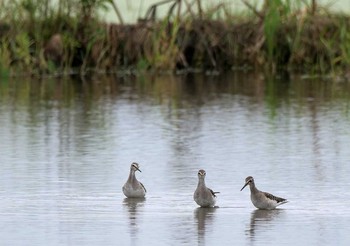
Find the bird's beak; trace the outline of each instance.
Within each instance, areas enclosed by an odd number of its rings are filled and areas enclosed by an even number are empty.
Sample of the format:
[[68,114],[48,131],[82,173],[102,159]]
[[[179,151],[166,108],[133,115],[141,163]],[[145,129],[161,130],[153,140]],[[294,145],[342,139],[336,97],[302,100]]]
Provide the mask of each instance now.
[[243,187],[242,187],[240,191],[241,191],[249,184],[250,180],[248,181],[247,181]]
[[137,171],[141,172],[141,170],[139,168],[135,167]]

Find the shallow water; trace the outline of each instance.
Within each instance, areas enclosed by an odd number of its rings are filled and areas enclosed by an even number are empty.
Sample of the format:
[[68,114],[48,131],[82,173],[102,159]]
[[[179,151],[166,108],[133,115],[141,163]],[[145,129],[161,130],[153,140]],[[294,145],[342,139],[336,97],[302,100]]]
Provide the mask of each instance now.
[[[0,218],[1,245],[239,245],[348,245],[350,241],[349,231],[350,213],[350,147],[350,83],[282,77],[276,80],[253,74],[236,73],[217,76],[192,75],[186,76],[149,76],[105,78],[93,78],[89,81],[48,79],[41,81],[19,79],[0,83]],[[257,211],[250,202],[249,189],[240,190],[249,174],[254,176],[257,187],[275,195],[287,198],[290,202],[273,211]],[[192,198],[197,183],[197,171],[202,168],[207,172],[206,182],[209,187],[219,192],[217,202],[218,208],[199,209]],[[139,162],[142,173],[136,173],[148,190],[146,200],[126,199],[120,190],[127,178],[130,165],[133,161]]]

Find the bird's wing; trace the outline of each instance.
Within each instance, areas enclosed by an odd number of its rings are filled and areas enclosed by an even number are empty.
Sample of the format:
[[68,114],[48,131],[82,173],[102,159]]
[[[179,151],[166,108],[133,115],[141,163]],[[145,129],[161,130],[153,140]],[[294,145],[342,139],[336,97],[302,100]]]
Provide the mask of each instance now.
[[216,196],[216,194],[221,192],[215,192],[209,188],[208,189],[215,198]]
[[146,193],[147,191],[144,185],[140,182],[139,182],[145,191]]
[[265,192],[263,192],[266,197],[277,202],[278,203],[282,202],[286,202],[287,200],[283,198],[275,196],[269,193]]

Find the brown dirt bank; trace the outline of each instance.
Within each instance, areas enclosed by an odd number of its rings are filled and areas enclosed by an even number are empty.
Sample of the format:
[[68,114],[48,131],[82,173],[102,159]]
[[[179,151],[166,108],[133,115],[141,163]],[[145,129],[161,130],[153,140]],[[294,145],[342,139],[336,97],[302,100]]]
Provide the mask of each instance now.
[[[302,11],[299,11],[280,16],[275,24],[266,20],[268,14],[261,14],[248,18],[237,17],[226,20],[214,20],[202,17],[194,18],[168,18],[158,21],[151,18],[140,20],[137,24],[129,25],[110,24],[87,20],[81,21],[76,25],[71,24],[69,20],[56,21],[57,28],[44,20],[39,23],[24,23],[22,29],[14,29],[12,25],[0,20],[0,67],[2,71],[16,67],[29,72],[42,73],[58,72],[72,68],[81,71],[86,71],[93,69],[112,72],[120,69],[151,70],[170,70],[187,69],[210,70],[226,70],[234,68],[268,68],[274,70],[282,68],[309,72],[330,72],[339,70],[348,71],[350,62],[350,17],[344,15]],[[37,25],[41,28],[38,36]]]

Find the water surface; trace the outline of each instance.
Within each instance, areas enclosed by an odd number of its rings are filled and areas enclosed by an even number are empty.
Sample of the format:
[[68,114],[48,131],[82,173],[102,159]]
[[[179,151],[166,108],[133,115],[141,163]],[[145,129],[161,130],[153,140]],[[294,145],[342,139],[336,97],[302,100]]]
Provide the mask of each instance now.
[[[349,231],[350,213],[350,127],[350,83],[316,79],[305,79],[295,76],[274,79],[258,74],[236,72],[217,76],[193,75],[174,76],[94,77],[86,81],[74,79],[50,79],[36,80],[18,79],[0,82],[0,198],[0,236],[3,245],[265,245],[270,243],[281,245],[348,245],[350,241]],[[258,188],[291,201],[275,211],[257,211],[250,202],[249,189],[239,191],[244,184],[245,176],[253,175]],[[203,168],[207,173],[206,182],[209,187],[219,192],[217,203],[219,208],[199,209],[192,198],[197,183],[197,170]],[[142,173],[136,173],[148,190],[146,200],[126,199],[120,190],[127,178],[130,165],[133,161],[139,162]]]

